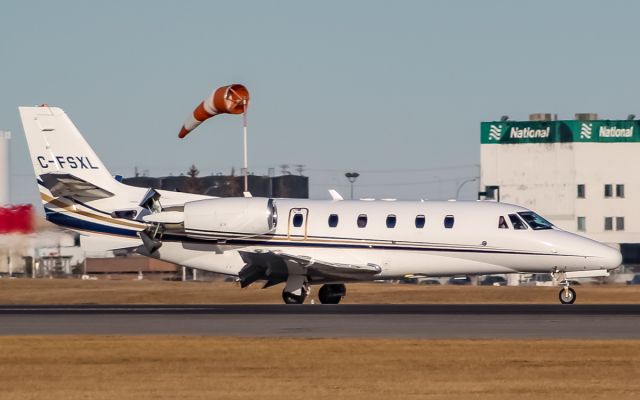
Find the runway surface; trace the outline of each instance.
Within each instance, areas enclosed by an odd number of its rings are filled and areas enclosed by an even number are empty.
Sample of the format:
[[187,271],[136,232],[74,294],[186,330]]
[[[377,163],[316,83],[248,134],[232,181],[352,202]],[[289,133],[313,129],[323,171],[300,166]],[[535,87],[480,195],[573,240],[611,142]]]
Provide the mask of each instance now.
[[545,338],[640,339],[640,305],[559,305],[274,305],[62,305],[40,306],[0,306],[0,335],[30,334],[34,335],[69,334],[130,335],[161,334],[266,337],[376,337],[403,338]]

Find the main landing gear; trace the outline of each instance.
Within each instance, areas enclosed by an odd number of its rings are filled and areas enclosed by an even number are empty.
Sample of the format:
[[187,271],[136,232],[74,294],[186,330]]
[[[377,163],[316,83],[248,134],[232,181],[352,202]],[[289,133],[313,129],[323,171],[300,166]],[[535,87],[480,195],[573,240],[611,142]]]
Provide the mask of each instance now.
[[287,280],[282,295],[283,300],[285,304],[303,304],[310,291],[309,285],[307,281],[306,276],[302,275],[290,275]]
[[319,299],[322,304],[338,304],[341,300],[346,294],[346,288],[344,284],[324,284],[320,289],[318,295]]
[[[303,304],[305,300],[310,293],[310,288],[306,280],[294,277],[290,277],[282,293],[282,297],[285,304]],[[320,289],[318,293],[318,298],[322,304],[339,304],[341,300],[346,294],[346,288],[344,284],[325,284]]]
[[307,296],[307,290],[302,290],[301,289],[299,294],[292,292],[283,291],[282,293],[282,297],[285,304],[303,304]]

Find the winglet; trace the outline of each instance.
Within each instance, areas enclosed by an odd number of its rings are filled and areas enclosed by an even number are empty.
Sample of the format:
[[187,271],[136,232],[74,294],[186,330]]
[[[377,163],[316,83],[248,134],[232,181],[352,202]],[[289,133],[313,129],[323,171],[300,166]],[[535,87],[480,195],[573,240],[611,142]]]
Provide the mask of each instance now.
[[329,193],[332,199],[333,200],[337,201],[341,201],[345,199],[334,189],[328,189]]

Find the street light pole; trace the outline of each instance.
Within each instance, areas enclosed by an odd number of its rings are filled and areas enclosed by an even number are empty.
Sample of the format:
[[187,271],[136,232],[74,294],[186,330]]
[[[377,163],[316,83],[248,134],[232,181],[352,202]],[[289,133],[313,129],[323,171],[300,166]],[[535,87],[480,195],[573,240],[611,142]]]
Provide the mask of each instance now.
[[354,184],[356,180],[360,175],[359,173],[355,172],[349,172],[345,173],[345,175],[346,179],[347,178],[351,185],[350,192],[350,199],[353,200],[354,196]]
[[471,182],[477,181],[480,178],[476,177],[474,177],[465,180],[459,184],[457,188],[456,193],[455,199],[458,200],[460,191],[465,184]]

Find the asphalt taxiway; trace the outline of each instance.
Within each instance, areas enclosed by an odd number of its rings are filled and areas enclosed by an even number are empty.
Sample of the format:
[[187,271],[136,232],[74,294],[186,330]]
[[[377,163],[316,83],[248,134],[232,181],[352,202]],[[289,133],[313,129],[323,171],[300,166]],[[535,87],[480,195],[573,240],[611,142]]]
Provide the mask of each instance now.
[[405,338],[547,338],[640,339],[640,305],[559,305],[273,305],[92,305],[0,306],[0,335],[44,335],[67,334],[132,335],[163,334],[220,336],[272,337],[374,337]]

